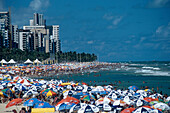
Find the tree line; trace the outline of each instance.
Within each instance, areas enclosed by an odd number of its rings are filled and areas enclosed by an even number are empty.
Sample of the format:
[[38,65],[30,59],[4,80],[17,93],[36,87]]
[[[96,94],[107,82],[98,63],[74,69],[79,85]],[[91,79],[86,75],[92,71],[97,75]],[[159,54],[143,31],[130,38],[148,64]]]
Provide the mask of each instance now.
[[[29,51],[27,50],[23,51],[19,49],[15,48],[12,48],[12,49],[0,47],[0,60],[5,59],[6,61],[10,61],[8,60],[13,59],[19,63],[22,63],[28,59],[30,59],[32,61],[36,59],[40,59],[38,60],[42,61],[50,58],[50,53],[47,53],[36,51],[37,50],[33,51]],[[61,51],[54,54],[55,58],[56,61],[60,63],[61,62],[91,62],[97,60],[97,56],[93,53],[92,54],[86,53],[82,52],[84,53],[77,53],[76,51],[72,52],[73,51],[67,52],[63,52]]]

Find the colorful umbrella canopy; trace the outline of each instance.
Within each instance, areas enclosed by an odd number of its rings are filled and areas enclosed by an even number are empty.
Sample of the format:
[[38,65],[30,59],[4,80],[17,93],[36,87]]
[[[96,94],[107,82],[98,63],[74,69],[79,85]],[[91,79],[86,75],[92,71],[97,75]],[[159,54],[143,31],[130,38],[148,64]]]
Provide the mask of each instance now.
[[58,94],[54,92],[55,91],[49,90],[47,92],[47,90],[43,92],[42,91],[42,95],[47,96],[45,97],[54,96]]
[[55,107],[46,102],[42,102],[44,103],[39,103],[34,106],[34,108],[51,108]]
[[14,93],[16,91],[11,90],[13,89],[7,88],[2,90],[1,91],[7,94],[11,94],[10,95]]
[[38,103],[39,103],[43,102],[41,101],[36,98],[32,98],[30,99],[26,101],[25,101],[23,105],[26,106],[33,106]]
[[63,99],[62,100],[58,102],[56,106],[62,103],[67,102],[78,104],[80,101],[77,99],[73,97],[69,97],[69,95],[67,98]]
[[136,109],[134,108],[127,108],[122,111],[120,112],[123,113],[131,113]]
[[15,99],[14,99],[7,104],[6,107],[7,108],[18,104],[22,102],[23,99],[19,98]]
[[71,109],[74,105],[75,105],[77,104],[66,102],[60,104],[56,106],[55,105],[56,111],[63,111]]
[[136,86],[129,86],[128,89],[130,90],[137,91],[138,89],[138,87]]
[[98,105],[99,104],[106,104],[113,103],[115,101],[107,97],[101,97],[103,98],[99,98],[95,103]]
[[158,99],[154,99],[150,97],[145,97],[144,100],[148,102],[154,101],[158,101]]
[[92,101],[90,100],[95,101],[96,100],[94,96],[90,95],[86,95],[82,97],[81,100],[88,101]]
[[8,95],[1,91],[0,92],[0,96],[4,98],[4,97],[8,97]]

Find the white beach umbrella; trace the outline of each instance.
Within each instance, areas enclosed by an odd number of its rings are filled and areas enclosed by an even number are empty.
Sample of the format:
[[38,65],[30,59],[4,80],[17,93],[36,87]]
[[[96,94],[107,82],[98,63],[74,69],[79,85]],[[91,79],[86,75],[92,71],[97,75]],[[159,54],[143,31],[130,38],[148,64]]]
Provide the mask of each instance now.
[[37,58],[35,61],[34,59],[34,63],[41,63]]
[[36,90],[32,90],[32,89],[28,91],[23,95],[23,98],[33,97],[39,95],[39,94]]
[[32,64],[33,62],[29,59],[28,59],[23,63],[28,64]]
[[5,64],[9,63],[5,60],[3,58],[0,62],[4,64]]
[[112,110],[112,107],[108,104],[100,104],[96,106],[101,110],[99,111],[107,111],[107,112]]
[[75,111],[77,111],[81,108],[86,106],[88,105],[84,103],[80,103],[75,105],[70,109],[69,113],[71,113]]
[[170,110],[170,108],[167,104],[163,103],[158,103],[154,105],[154,108],[157,108],[163,110]]
[[151,113],[152,110],[150,108],[144,107],[140,107],[136,109],[132,112],[135,113]]
[[16,62],[12,59],[7,63],[11,64],[15,64]]
[[86,106],[85,106],[79,109],[77,113],[91,113],[96,112],[94,113],[99,112],[99,108],[93,105],[88,105]]

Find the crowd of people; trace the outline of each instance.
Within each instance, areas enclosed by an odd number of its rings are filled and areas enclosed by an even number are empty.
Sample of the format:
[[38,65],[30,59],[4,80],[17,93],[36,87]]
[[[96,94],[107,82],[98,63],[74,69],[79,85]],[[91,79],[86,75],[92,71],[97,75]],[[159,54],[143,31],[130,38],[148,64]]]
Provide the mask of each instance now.
[[[55,73],[74,72],[78,71],[79,72],[83,70],[88,70],[95,68],[107,68],[109,67],[114,68],[114,66],[119,66],[119,64],[100,64],[88,63],[90,64],[84,63],[86,64],[79,64],[75,65],[71,64],[65,64],[58,66],[59,65],[37,66],[28,66],[16,67],[12,66],[6,67],[0,67],[0,103],[4,103],[7,104],[14,99],[20,98],[23,99],[21,105],[27,105],[20,110],[20,113],[29,113],[34,108],[40,108],[35,106],[37,104],[46,102],[50,105],[46,108],[55,108],[55,111],[62,112],[76,112],[80,113],[87,112],[111,112],[116,113],[118,112],[125,113],[125,111],[133,107],[133,111],[128,111],[135,113],[143,112],[142,110],[153,113],[157,112],[161,113],[162,112],[170,112],[170,96],[155,92],[154,90],[147,87],[140,89],[135,86],[130,86],[123,90],[121,89],[117,89],[112,85],[99,86],[95,85],[96,86],[90,86],[85,83],[79,83],[71,81],[57,80],[50,80],[48,81],[40,79],[32,79],[29,77],[36,73],[38,77],[38,75],[44,74],[48,74],[54,71]],[[27,100],[34,99],[38,99],[38,102],[32,105],[28,105],[24,104]],[[18,111],[14,110],[12,111],[15,113]],[[68,107],[60,107],[64,105]]]

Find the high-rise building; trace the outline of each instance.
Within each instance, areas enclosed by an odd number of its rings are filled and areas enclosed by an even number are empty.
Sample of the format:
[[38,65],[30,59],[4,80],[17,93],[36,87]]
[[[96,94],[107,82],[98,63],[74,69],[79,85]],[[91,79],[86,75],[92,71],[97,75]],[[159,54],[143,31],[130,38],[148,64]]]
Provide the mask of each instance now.
[[19,39],[18,30],[18,25],[12,25],[12,32],[13,40],[12,38],[13,45],[12,43],[13,47],[14,48],[18,48]]
[[[34,18],[32,23],[32,20],[30,20],[30,26],[44,26],[46,25],[46,22],[43,18],[43,14],[34,13]],[[33,25],[32,24],[33,22]]]
[[30,46],[30,44],[29,40],[30,42],[29,38],[31,38],[31,34],[30,30],[26,30],[20,29],[18,30],[19,36],[19,43],[18,48],[22,50],[23,51],[27,49],[29,50]]
[[48,37],[49,39],[49,30],[44,28],[46,27],[44,26],[23,26],[23,29],[26,30],[30,30],[32,32],[34,39],[33,38],[34,42],[34,50],[38,50],[39,51],[48,53],[49,51],[49,47],[45,46],[46,45],[44,40],[46,40],[43,38],[47,37],[46,38]]
[[57,52],[61,51],[61,47],[59,37],[59,25],[53,25],[53,37],[55,44],[55,52]]
[[30,21],[30,26],[33,26],[34,24],[34,20],[32,18]]
[[3,41],[1,45],[2,46],[9,47],[7,48],[12,48],[12,33],[11,35],[12,31],[11,21],[11,17],[10,8],[8,12],[0,12],[0,20],[1,26],[0,31],[2,36],[1,37]]

